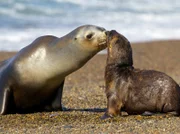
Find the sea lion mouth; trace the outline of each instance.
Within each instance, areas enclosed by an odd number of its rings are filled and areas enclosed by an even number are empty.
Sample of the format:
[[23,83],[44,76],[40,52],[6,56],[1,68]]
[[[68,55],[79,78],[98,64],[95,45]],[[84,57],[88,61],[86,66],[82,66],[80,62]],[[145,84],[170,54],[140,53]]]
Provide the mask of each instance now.
[[105,49],[107,46],[107,40],[105,38],[103,41],[102,39],[98,45],[99,49]]
[[105,49],[107,46],[108,41],[109,31],[105,31],[105,35],[106,35],[102,40],[102,37],[99,41],[98,47],[101,49]]
[[105,40],[101,41],[98,45],[100,46],[105,45],[107,45],[107,41]]

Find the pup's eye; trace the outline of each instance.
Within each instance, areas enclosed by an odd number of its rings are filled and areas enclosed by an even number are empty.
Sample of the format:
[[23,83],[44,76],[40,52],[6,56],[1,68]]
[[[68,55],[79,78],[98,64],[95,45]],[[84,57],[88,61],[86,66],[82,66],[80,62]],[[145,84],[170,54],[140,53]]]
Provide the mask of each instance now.
[[93,36],[94,34],[95,33],[91,33],[87,35],[86,34],[86,38],[90,40]]

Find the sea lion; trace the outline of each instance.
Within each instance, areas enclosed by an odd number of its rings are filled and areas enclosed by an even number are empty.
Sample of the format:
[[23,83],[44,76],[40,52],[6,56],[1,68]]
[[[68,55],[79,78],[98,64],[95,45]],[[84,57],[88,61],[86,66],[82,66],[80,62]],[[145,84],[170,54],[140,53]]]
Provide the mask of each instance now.
[[129,42],[125,37],[114,30],[112,30],[109,34],[107,46],[108,47],[107,62],[105,70],[105,83],[106,87],[105,91],[107,98],[107,110],[102,118],[103,119],[110,117],[116,116],[121,114],[121,111],[125,111],[129,114],[142,114],[145,112],[149,112],[154,113],[158,112],[163,113],[171,112],[175,111],[179,116],[180,112],[180,87],[172,78],[161,72],[156,71],[152,70],[143,70],[135,69],[133,66],[132,50],[131,46]]
[[61,100],[62,96],[64,81],[66,76],[75,71],[81,67],[98,52],[106,48],[106,43],[107,37],[105,29],[101,27],[90,25],[85,25],[79,27],[68,34],[60,38],[53,36],[43,36],[38,38],[29,45],[24,48],[18,52],[15,56],[0,63],[0,114],[17,113],[25,113],[30,112],[43,111],[62,110]]

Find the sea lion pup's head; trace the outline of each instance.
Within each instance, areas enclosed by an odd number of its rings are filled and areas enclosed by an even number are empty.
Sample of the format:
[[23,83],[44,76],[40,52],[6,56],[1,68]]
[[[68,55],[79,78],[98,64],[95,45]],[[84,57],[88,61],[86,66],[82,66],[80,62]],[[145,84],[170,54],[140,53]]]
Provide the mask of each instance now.
[[91,51],[91,50],[94,51],[100,52],[98,51],[105,49],[107,46],[107,32],[104,28],[92,25],[84,25],[79,27],[73,31],[71,32],[76,34],[71,34],[70,32],[70,35],[74,35],[73,40],[74,44],[80,44],[80,46],[83,50],[84,49]]
[[112,64],[124,66],[128,65],[129,66],[133,65],[132,54],[132,49],[130,43],[124,36],[120,34],[116,31],[115,30],[111,30],[108,35],[108,44],[107,42],[108,49],[107,49],[108,51],[107,64]]

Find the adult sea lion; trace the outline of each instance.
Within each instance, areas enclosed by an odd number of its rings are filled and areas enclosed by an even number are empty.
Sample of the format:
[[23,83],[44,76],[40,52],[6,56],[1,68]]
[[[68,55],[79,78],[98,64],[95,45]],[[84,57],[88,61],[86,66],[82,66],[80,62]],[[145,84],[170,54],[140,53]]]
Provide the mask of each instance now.
[[157,112],[164,113],[171,112],[175,111],[179,116],[180,112],[180,88],[178,84],[170,77],[163,73],[157,71],[151,70],[138,70],[133,67],[132,50],[131,46],[128,40],[122,35],[113,30],[109,34],[107,46],[108,46],[108,50],[107,63],[105,71],[105,79],[106,87],[105,91],[107,98],[108,103],[107,104],[107,110],[102,119],[103,119],[121,114],[121,110],[125,111],[129,114],[141,114],[145,112],[150,112],[154,113]]
[[15,56],[0,63],[0,114],[17,113],[15,112],[21,113],[41,111],[63,110],[62,109],[61,101],[64,82],[66,76],[83,66],[83,65],[97,53],[101,50],[106,48],[106,30],[101,27],[90,25],[85,25],[80,27],[79,27],[63,37],[59,38],[54,36],[43,36],[38,38],[29,45],[18,52]]

